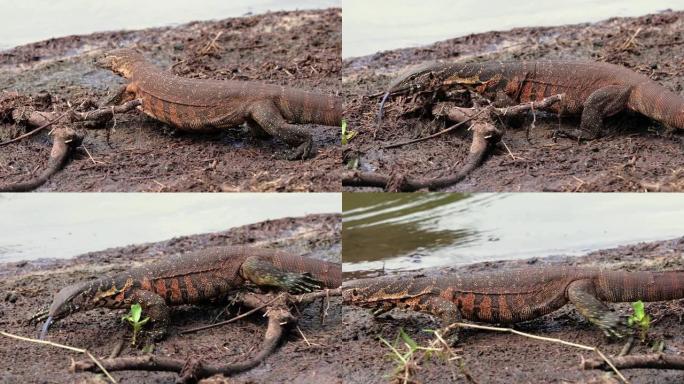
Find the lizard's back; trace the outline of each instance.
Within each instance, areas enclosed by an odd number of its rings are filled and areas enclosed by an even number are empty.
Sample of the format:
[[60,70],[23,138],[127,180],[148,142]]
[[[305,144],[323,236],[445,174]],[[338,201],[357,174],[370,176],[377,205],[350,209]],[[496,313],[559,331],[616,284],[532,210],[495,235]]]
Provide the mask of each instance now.
[[242,287],[246,280],[241,273],[242,264],[250,257],[262,258],[284,272],[308,273],[320,280],[328,287],[339,285],[340,273],[338,264],[308,258],[279,251],[241,246],[225,246],[204,249],[186,254],[168,257],[163,260],[133,268],[112,277],[117,287],[124,287],[129,280],[133,288],[141,288],[158,294],[170,304],[194,303],[202,300],[220,298],[235,289]]
[[564,99],[549,109],[557,113],[577,114],[581,113],[585,103],[595,91],[608,86],[625,86],[631,88],[626,107],[676,128],[684,128],[684,98],[648,78],[625,67],[602,62],[582,61],[550,60],[548,61],[496,61],[462,64],[459,70],[459,77],[478,77],[484,84],[477,88],[480,93],[493,97],[496,92],[503,91],[516,103],[538,101],[555,94],[565,94]]
[[560,308],[568,302],[567,289],[573,281],[584,280],[591,281],[598,299],[612,302],[642,300],[651,301],[684,298],[684,271],[662,272],[636,272],[612,271],[595,268],[569,267],[540,267],[475,273],[409,277],[391,277],[357,280],[345,284],[345,291],[353,304],[355,300],[354,296],[361,298],[359,302],[372,305],[390,301],[402,306],[407,298],[417,298],[421,296],[437,296],[456,304],[462,316],[467,319],[492,323],[513,323],[537,318]]
[[249,117],[255,102],[268,101],[275,103],[286,120],[301,123],[315,123],[329,125],[336,125],[341,115],[341,105],[335,97],[319,94],[285,86],[273,85],[255,81],[239,81],[185,78],[161,70],[150,63],[141,61],[137,63],[131,78],[137,85],[143,101],[143,111],[157,119],[181,128],[197,130],[239,125]]

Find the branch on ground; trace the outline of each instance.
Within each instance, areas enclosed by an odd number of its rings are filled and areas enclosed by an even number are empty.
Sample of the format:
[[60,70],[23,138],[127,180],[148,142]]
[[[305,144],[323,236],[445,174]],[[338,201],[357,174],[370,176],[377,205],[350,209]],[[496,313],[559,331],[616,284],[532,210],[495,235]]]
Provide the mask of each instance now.
[[[27,133],[10,140],[0,143],[1,147],[34,135],[45,129],[58,123],[89,122],[102,123],[112,119],[115,114],[129,111],[141,105],[141,101],[137,99],[121,105],[112,107],[106,107],[86,112],[77,112],[72,109],[65,112],[46,112],[32,111],[27,114],[25,109],[15,107],[11,114],[15,122],[39,127]],[[53,145],[46,169],[39,175],[29,180],[0,186],[0,192],[25,192],[33,190],[41,186],[52,176],[62,169],[73,152],[82,142],[84,136],[71,128],[60,125],[53,130]]]
[[[655,354],[630,355],[611,358],[611,361],[616,368],[621,369],[671,369],[684,370],[684,356],[679,356],[660,353],[653,353]],[[582,369],[592,369],[611,370],[606,361],[599,359],[589,359],[582,362]]]
[[0,185],[0,192],[24,192],[33,190],[44,184],[49,178],[60,170],[64,166],[74,149],[81,144],[83,137],[71,128],[61,127],[53,130],[53,145],[48,162],[47,166],[41,174],[29,180],[5,185]]
[[[244,295],[241,299],[242,304],[250,308],[258,308],[268,319],[268,324],[260,350],[255,356],[242,362],[217,365],[204,362],[198,358],[180,359],[151,355],[135,357],[124,357],[99,360],[103,367],[109,371],[135,370],[154,371],[167,371],[179,373],[179,382],[190,383],[216,374],[231,375],[254,368],[274,352],[284,334],[284,326],[295,322],[296,318],[290,313],[289,305],[293,303],[309,303],[319,298],[341,295],[341,289],[333,290],[329,290],[294,296],[282,293],[275,301],[272,296],[251,293]],[[87,359],[73,363],[70,369],[73,373],[86,371],[95,372],[99,371],[99,367]]]
[[436,103],[432,110],[433,115],[439,117],[445,117],[457,124],[427,137],[389,145],[384,148],[392,148],[427,140],[449,132],[467,122],[472,122],[469,130],[473,131],[473,138],[468,156],[464,166],[457,172],[448,176],[429,179],[412,178],[404,174],[397,172],[387,175],[371,172],[350,171],[343,173],[342,186],[369,187],[377,187],[393,192],[410,192],[423,189],[438,190],[454,185],[461,181],[482,164],[496,143],[500,141],[502,134],[494,125],[494,117],[512,116],[540,109],[545,109],[562,99],[563,94],[551,96],[539,101],[522,104],[505,108],[496,108],[488,106],[483,108],[466,108],[456,106],[452,103]]
[[475,121],[470,129],[474,132],[469,154],[463,167],[455,173],[448,176],[429,179],[412,178],[398,172],[389,175],[367,172],[352,171],[343,173],[342,184],[346,186],[355,186],[359,187],[366,186],[383,188],[388,191],[395,192],[410,192],[423,189],[434,190],[442,189],[455,184],[461,181],[481,164],[501,137],[501,133],[491,122]]

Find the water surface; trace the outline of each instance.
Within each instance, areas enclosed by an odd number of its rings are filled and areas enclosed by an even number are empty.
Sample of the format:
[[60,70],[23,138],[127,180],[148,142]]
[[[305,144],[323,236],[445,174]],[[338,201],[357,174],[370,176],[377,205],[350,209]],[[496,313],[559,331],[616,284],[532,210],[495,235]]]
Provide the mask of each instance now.
[[466,0],[424,0],[419,2],[411,0],[344,0],[343,19],[343,58],[367,55],[380,51],[424,45],[451,38],[494,30],[506,30],[517,27],[550,26],[598,21],[614,17],[638,16],[667,9],[682,10],[684,6],[683,0],[576,0],[554,1]]
[[172,25],[200,20],[213,20],[272,11],[340,7],[341,0],[234,0],[230,1],[216,0],[189,1],[185,0],[148,0],[144,1],[132,0],[101,1],[85,0],[62,0],[58,1],[46,0],[0,0],[0,8],[4,16],[0,25],[0,50],[19,45],[51,38],[75,34],[87,34],[101,31],[143,28]]
[[46,193],[29,195],[9,194],[0,194],[0,262],[49,258],[65,258],[92,251],[96,251],[112,247],[165,240],[173,237],[226,230],[234,227],[266,220],[317,213],[331,213],[340,212],[340,194],[334,193],[303,194],[257,193],[222,194],[190,193],[145,194],[129,193]]
[[597,194],[510,193],[450,194],[439,193],[425,194],[343,193],[343,251],[344,271],[391,269],[403,270],[452,265],[462,265],[476,262],[560,255],[580,255],[595,250],[644,241],[664,240],[684,236],[684,194],[645,194],[623,193]]

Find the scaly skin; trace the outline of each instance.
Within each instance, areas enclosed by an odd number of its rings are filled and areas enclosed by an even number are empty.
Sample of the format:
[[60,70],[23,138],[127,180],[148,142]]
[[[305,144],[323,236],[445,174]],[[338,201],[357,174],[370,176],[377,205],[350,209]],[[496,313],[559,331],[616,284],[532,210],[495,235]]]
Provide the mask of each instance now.
[[112,98],[111,103],[120,103],[137,98],[142,99],[141,109],[145,114],[181,130],[198,131],[235,127],[245,123],[259,136],[270,135],[278,137],[289,145],[296,148],[291,159],[309,157],[313,144],[311,134],[295,124],[319,124],[331,126],[340,126],[342,117],[342,100],[338,97],[308,92],[293,88],[248,81],[224,81],[183,78],[163,71],[150,63],[137,51],[130,49],[117,49],[107,53],[96,62],[99,66],[111,70],[131,81]]
[[354,280],[343,284],[343,303],[376,309],[377,314],[396,308],[405,308],[438,316],[447,325],[463,318],[474,321],[505,324],[525,321],[537,318],[561,308],[571,302],[584,317],[601,328],[606,334],[619,336],[620,318],[603,303],[684,299],[684,271],[656,272],[636,272],[614,271],[595,268],[563,267],[543,267],[470,274],[429,277],[385,277]]
[[341,286],[341,269],[340,264],[307,258],[278,251],[246,247],[215,247],[165,259],[159,262],[145,265],[114,275],[65,287],[56,294],[48,312],[38,313],[34,318],[39,320],[48,316],[41,335],[43,339],[52,320],[65,317],[73,313],[100,307],[111,308],[126,308],[138,302],[143,308],[143,312],[153,321],[152,337],[158,339],[164,336],[169,318],[169,306],[187,304],[194,304],[208,301],[225,299],[229,294],[244,287],[246,283],[298,293],[308,292],[325,287],[334,288]]
[[684,129],[684,98],[667,89],[646,77],[623,67],[607,63],[583,61],[516,61],[506,62],[493,61],[479,63],[434,64],[423,67],[395,80],[386,94],[382,104],[389,96],[441,90],[447,90],[451,87],[462,86],[470,89],[493,101],[495,105],[500,107],[540,100],[556,94],[564,94],[561,101],[552,105],[548,110],[561,115],[581,114],[580,130],[574,131],[571,136],[583,139],[589,139],[601,136],[604,118],[626,109],[638,112],[673,128]]

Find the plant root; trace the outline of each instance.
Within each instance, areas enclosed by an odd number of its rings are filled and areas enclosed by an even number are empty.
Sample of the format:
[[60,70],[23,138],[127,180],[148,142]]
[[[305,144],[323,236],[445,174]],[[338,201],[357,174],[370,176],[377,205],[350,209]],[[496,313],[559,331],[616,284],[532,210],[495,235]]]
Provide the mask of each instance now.
[[53,145],[46,169],[39,175],[31,180],[4,185],[0,185],[0,192],[25,192],[33,190],[44,184],[49,178],[60,170],[64,166],[74,149],[81,144],[83,137],[74,130],[70,128],[61,127],[53,130]]
[[344,172],[342,182],[343,186],[367,186],[383,188],[392,192],[410,192],[423,189],[434,190],[442,189],[460,182],[474,170],[482,164],[491,150],[501,137],[501,133],[492,123],[481,121],[475,121],[471,126],[473,137],[469,154],[463,167],[457,172],[448,176],[430,179],[424,179],[410,178],[401,174],[392,174],[388,176],[369,172]]
[[[141,100],[135,99],[119,106],[102,108],[86,112],[77,112],[70,110],[62,113],[34,111],[25,116],[16,106],[12,114],[14,120],[37,128],[25,134],[0,144],[0,146],[16,142],[28,137],[32,136],[63,119],[68,123],[79,122],[103,123],[113,118],[116,113],[123,113],[131,110],[141,105]],[[52,176],[61,170],[66,163],[74,149],[81,145],[84,136],[71,128],[58,125],[53,131],[53,145],[47,167],[39,176],[27,181],[4,185],[0,185],[0,192],[25,192],[34,190],[42,185]]]
[[[631,355],[615,357],[611,359],[614,366],[619,369],[671,369],[684,370],[684,356],[678,356],[669,354],[657,353],[651,354]],[[604,360],[596,359],[583,360],[582,369],[594,369],[609,370],[611,369]]]
[[[180,359],[150,355],[134,357],[124,357],[99,360],[103,367],[108,371],[136,370],[153,371],[166,371],[179,373],[178,383],[193,383],[203,378],[218,374],[229,376],[256,367],[274,352],[283,337],[285,325],[294,323],[296,319],[290,312],[289,305],[296,303],[307,303],[322,297],[341,295],[341,288],[294,296],[282,294],[274,302],[272,296],[250,293],[241,298],[242,304],[250,308],[258,308],[269,320],[260,350],[255,356],[242,362],[219,365],[208,364],[195,357]],[[81,360],[72,364],[69,371],[76,372],[96,372],[100,370],[91,360]]]
[[385,146],[384,148],[392,148],[427,140],[451,131],[467,122],[472,122],[469,130],[473,130],[473,138],[468,156],[464,166],[457,172],[448,176],[430,179],[411,178],[401,173],[393,173],[389,175],[384,175],[372,172],[349,171],[342,174],[342,186],[365,187],[377,187],[393,192],[410,192],[423,189],[438,190],[451,186],[461,181],[482,164],[493,147],[501,140],[502,134],[494,125],[495,117],[513,116],[532,111],[548,108],[555,103],[559,102],[565,95],[557,94],[539,101],[527,103],[505,108],[496,108],[489,106],[478,108],[467,108],[455,106],[453,103],[445,102],[435,104],[432,109],[432,115],[446,117],[457,124],[427,137]]

